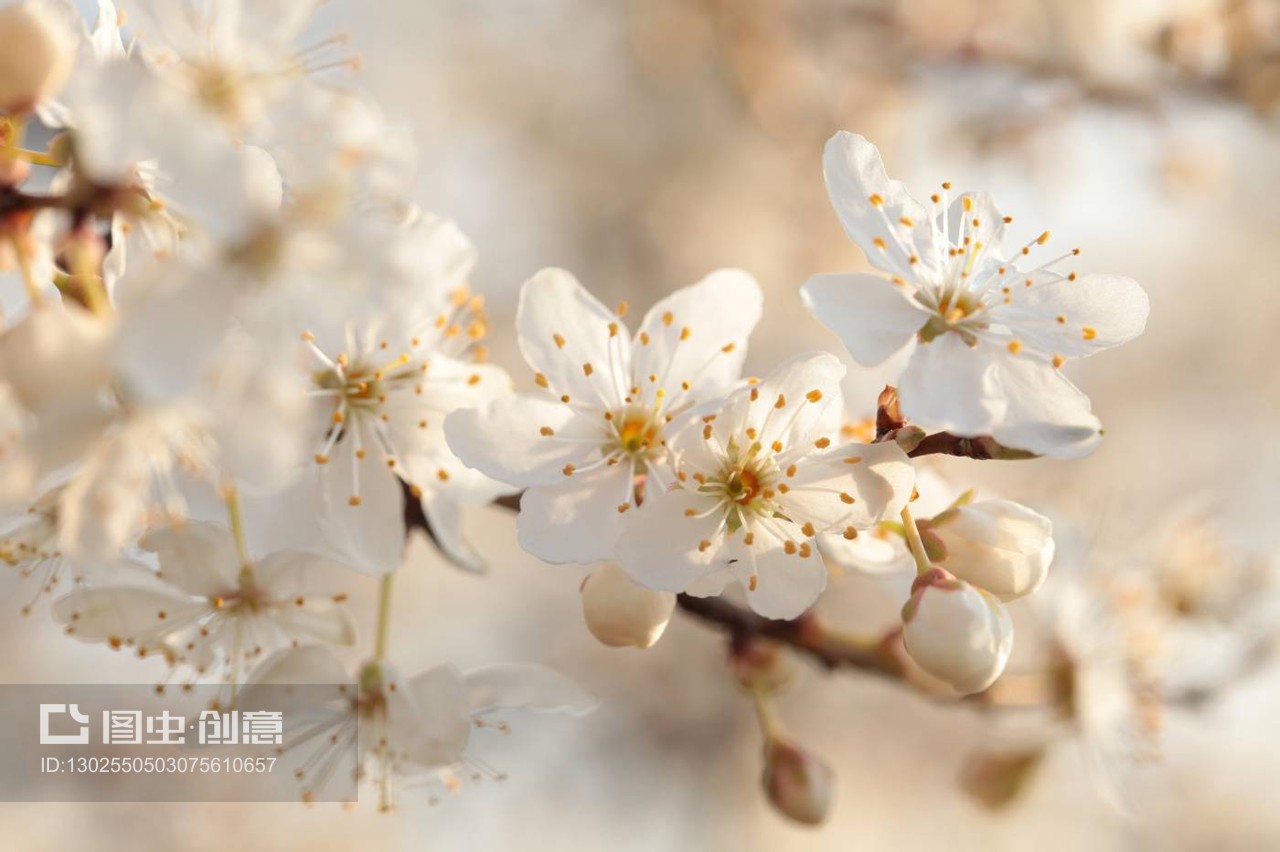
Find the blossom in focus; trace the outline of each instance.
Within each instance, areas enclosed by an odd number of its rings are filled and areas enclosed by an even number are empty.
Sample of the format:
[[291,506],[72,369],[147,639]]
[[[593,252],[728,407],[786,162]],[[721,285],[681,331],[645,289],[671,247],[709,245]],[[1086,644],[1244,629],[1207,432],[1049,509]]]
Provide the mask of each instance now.
[[839,383],[845,368],[830,354],[814,354],[790,359],[762,380],[735,391],[715,411],[693,411],[667,430],[675,480],[667,490],[649,486],[644,504],[629,520],[618,543],[619,562],[634,579],[650,588],[701,595],[717,595],[731,579],[743,584],[752,609],[771,618],[793,618],[811,606],[825,587],[828,573],[814,543],[816,535],[837,531],[850,538],[902,508],[910,497],[915,474],[905,454],[894,443],[838,445],[831,436],[839,436],[841,405]]
[[933,195],[927,205],[913,198],[901,183],[888,179],[878,150],[863,137],[841,131],[827,143],[823,164],[829,195],[846,231],[884,276],[859,273],[817,275],[805,284],[801,295],[816,317],[838,334],[855,361],[872,366],[909,347],[913,353],[897,385],[903,412],[911,420],[966,436],[989,435],[1007,446],[1060,458],[1088,454],[1100,440],[1101,426],[1086,397],[1059,371],[1065,362],[1126,342],[1143,332],[1148,312],[1147,296],[1136,282],[1120,276],[1057,271],[1077,251],[1026,269],[1023,258],[1050,239],[1047,231],[1020,249],[1004,249],[1005,218],[988,195],[965,193],[949,205],[945,193]]
[[140,540],[140,547],[156,555],[160,569],[154,573],[138,564],[115,585],[96,585],[76,590],[54,603],[53,615],[77,639],[109,643],[113,648],[131,647],[141,656],[159,652],[175,664],[189,665],[200,675],[225,667],[233,674],[272,651],[300,643],[321,642],[347,646],[355,642],[355,627],[342,603],[346,594],[319,590],[329,572],[341,568],[318,556],[298,551],[278,551],[250,561],[242,559],[231,531],[219,525],[192,521],[151,530]]
[[676,601],[675,595],[669,592],[652,590],[638,585],[615,563],[606,563],[584,579],[580,590],[585,621],[592,635],[606,646],[648,648],[655,644],[663,634],[674,610]]
[[927,673],[945,682],[962,695],[976,693],[988,688],[1002,673],[1012,651],[1013,639],[1013,624],[1003,605],[994,595],[958,579],[941,569],[935,568],[916,579],[911,597],[903,608],[903,643],[909,655]]
[[518,524],[519,540],[524,549],[546,561],[588,563],[612,558],[626,513],[635,506],[635,479],[645,475],[650,493],[670,485],[673,476],[666,468],[670,421],[728,389],[739,378],[748,336],[760,317],[762,297],[754,278],[739,270],[721,270],[661,300],[647,313],[633,337],[622,323],[626,305],[610,311],[562,269],[539,271],[521,290],[516,327],[523,356],[535,373],[540,391],[498,398],[481,408],[452,415],[445,425],[451,448],[467,464],[500,481],[525,487]]
[[[485,727],[509,728],[499,717],[512,710],[564,713],[578,717],[595,709],[597,700],[562,674],[537,665],[516,663],[488,666],[465,673],[445,663],[405,678],[384,662],[370,662],[359,673],[356,692],[335,692],[335,702],[320,704],[314,702],[301,713],[286,713],[285,752],[303,768],[297,773],[307,799],[337,779],[374,782],[380,788],[382,808],[392,807],[395,784],[426,783],[451,790],[458,785],[457,772],[470,771],[502,777],[470,749],[473,729]],[[240,707],[254,707],[259,694],[276,695],[270,691],[255,693],[255,684],[346,684],[352,681],[346,670],[327,648],[311,645],[283,651],[262,663],[241,698]]]

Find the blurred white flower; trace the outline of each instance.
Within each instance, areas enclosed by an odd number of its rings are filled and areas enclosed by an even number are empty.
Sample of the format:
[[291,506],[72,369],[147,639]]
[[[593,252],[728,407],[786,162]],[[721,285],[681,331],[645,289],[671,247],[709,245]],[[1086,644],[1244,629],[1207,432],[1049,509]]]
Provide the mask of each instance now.
[[435,538],[447,555],[463,567],[478,568],[482,562],[461,536],[459,510],[462,504],[482,504],[511,489],[460,462],[445,441],[444,420],[451,412],[479,405],[511,392],[510,379],[502,369],[475,361],[478,344],[487,328],[480,300],[467,291],[466,280],[474,263],[474,248],[451,222],[431,217],[423,225],[435,234],[428,240],[434,251],[419,268],[419,283],[404,303],[366,320],[306,331],[303,340],[316,365],[310,379],[311,416],[307,428],[332,524],[331,534],[360,569],[377,575],[398,569],[403,538],[401,482],[421,501]]
[[464,674],[446,663],[405,678],[384,662],[370,662],[361,669],[354,694],[344,686],[351,682],[347,672],[326,647],[306,646],[284,651],[262,663],[241,698],[240,706],[253,707],[260,696],[275,698],[276,691],[262,687],[283,684],[342,684],[332,703],[307,702],[306,712],[286,714],[285,752],[303,768],[298,773],[304,799],[310,799],[330,784],[372,782],[379,786],[381,809],[393,807],[396,785],[422,783],[452,789],[458,785],[457,770],[469,770],[502,777],[470,751],[472,728],[491,726],[508,730],[495,716],[511,710],[555,712],[579,716],[594,710],[598,701],[562,674],[536,665],[516,663],[488,666]]
[[355,628],[342,602],[346,595],[321,588],[341,567],[320,557],[298,551],[277,551],[247,562],[240,557],[233,534],[224,527],[194,521],[150,530],[140,541],[140,547],[157,555],[160,569],[154,573],[141,564],[120,578],[120,584],[82,587],[55,602],[52,613],[71,635],[86,641],[105,642],[114,648],[130,647],[140,656],[159,652],[175,665],[189,665],[199,676],[222,670],[233,684],[254,660],[281,648],[315,641],[347,646],[355,642]]
[[669,485],[672,474],[664,472],[669,421],[723,391],[738,379],[749,334],[760,317],[762,297],[757,284],[745,271],[721,270],[661,300],[647,313],[633,339],[621,321],[627,308],[609,311],[564,270],[546,269],[522,287],[516,328],[524,359],[536,372],[540,392],[502,397],[477,410],[451,415],[445,426],[450,444],[464,462],[498,480],[525,487],[518,527],[520,544],[545,561],[587,563],[612,558],[626,511],[634,506],[636,477],[646,475],[651,493]]
[[346,38],[336,34],[302,47],[294,46],[308,25],[319,0],[220,0],[214,4],[197,0],[138,0],[130,5],[136,16],[135,29],[142,33],[137,40],[138,49],[151,67],[165,78],[166,84],[234,128],[243,131],[264,117],[266,107],[285,96],[297,82],[311,75],[332,69],[357,67],[357,59],[346,50]]
[[916,579],[911,597],[903,608],[903,643],[909,655],[927,673],[945,682],[958,692],[968,694],[980,692],[990,686],[1003,673],[1013,646],[1013,624],[1003,605],[994,595],[958,579],[941,569],[936,568]]
[[717,595],[731,579],[744,584],[751,607],[769,618],[794,618],[811,606],[825,587],[828,573],[813,543],[819,533],[838,531],[851,538],[902,508],[910,497],[915,474],[905,454],[894,443],[833,445],[832,435],[839,435],[841,404],[839,384],[845,368],[830,354],[818,354],[791,358],[761,381],[735,391],[716,411],[693,411],[667,430],[676,480],[665,493],[658,487],[648,487],[645,502],[626,524],[618,544],[618,560],[633,578],[650,588],[701,595]]
[[888,179],[877,148],[860,136],[841,131],[827,143],[823,167],[831,200],[848,234],[864,250],[870,263],[890,278],[867,274],[820,274],[805,284],[801,294],[814,315],[838,334],[855,360],[870,367],[911,346],[914,351],[898,385],[903,413],[910,419],[966,436],[991,435],[1004,445],[1061,458],[1088,454],[1100,440],[1101,424],[1090,412],[1089,399],[1058,371],[1067,358],[1083,357],[1130,340],[1142,332],[1148,313],[1148,297],[1134,281],[1120,276],[1062,274],[1054,269],[1076,251],[1031,269],[1018,268],[1018,261],[1048,239],[1048,231],[1011,256],[1002,248],[1006,219],[986,194],[964,194],[949,207],[945,195],[934,195],[930,206],[916,201],[899,182]]
[[1143,607],[1143,600],[1130,596],[1121,586],[1106,584],[1079,571],[1061,570],[1032,600],[1036,617],[1049,631],[1051,675],[1055,704],[1069,728],[1069,738],[1080,746],[1097,785],[1109,803],[1123,811],[1126,807],[1121,780],[1126,766],[1157,757],[1163,712],[1159,686],[1152,666],[1162,635]]

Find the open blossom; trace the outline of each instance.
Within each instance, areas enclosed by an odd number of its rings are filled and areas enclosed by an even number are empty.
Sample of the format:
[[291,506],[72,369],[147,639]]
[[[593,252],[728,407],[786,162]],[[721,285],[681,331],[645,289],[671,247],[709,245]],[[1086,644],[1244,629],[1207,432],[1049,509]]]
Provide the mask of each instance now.
[[635,505],[635,478],[646,475],[651,490],[664,488],[673,478],[665,469],[670,421],[727,389],[738,379],[749,334],[760,317],[762,297],[755,281],[745,272],[723,269],[661,300],[645,316],[633,337],[622,323],[627,307],[609,311],[564,270],[546,269],[534,276],[521,290],[517,322],[520,348],[542,391],[499,398],[480,409],[451,416],[445,426],[450,445],[463,461],[498,480],[525,487],[518,528],[521,546],[548,562],[591,562],[612,558],[626,512]]
[[310,702],[303,712],[286,714],[285,753],[302,766],[298,773],[305,800],[317,796],[328,784],[371,782],[378,784],[382,809],[393,806],[394,786],[422,782],[451,790],[459,784],[456,772],[464,770],[502,777],[470,751],[473,729],[489,726],[508,729],[499,717],[512,710],[566,713],[577,717],[593,710],[598,701],[565,676],[540,666],[520,663],[494,665],[463,673],[450,664],[438,665],[406,678],[384,662],[368,662],[359,673],[354,693],[344,688],[353,679],[327,648],[311,645],[283,651],[261,664],[239,705],[252,708],[260,695],[273,697],[278,693],[257,686],[284,684],[343,685],[332,702]]
[[510,489],[461,463],[445,442],[444,421],[452,411],[481,404],[510,392],[510,378],[499,367],[477,362],[487,325],[480,298],[469,293],[465,282],[474,264],[475,250],[451,222],[426,216],[419,224],[436,250],[432,267],[424,266],[419,286],[397,310],[336,325],[331,331],[309,330],[302,337],[314,367],[310,377],[311,418],[308,428],[332,525],[328,532],[359,569],[376,574],[398,569],[403,538],[401,481],[421,502],[437,542],[449,557],[464,567],[479,568],[480,559],[461,537],[459,510],[464,503],[483,504]]
[[332,35],[307,46],[296,46],[320,0],[285,0],[263,4],[260,0],[220,0],[216,4],[190,0],[137,0],[132,4],[138,28],[145,32],[137,41],[139,51],[152,68],[164,76],[166,84],[234,128],[247,128],[264,117],[267,106],[284,97],[297,82],[332,69],[350,69],[358,66],[358,59],[348,51],[345,35]]
[[54,616],[73,636],[86,641],[108,642],[113,648],[132,647],[140,656],[159,652],[176,664],[186,664],[202,674],[226,665],[233,672],[240,666],[282,647],[315,640],[347,646],[355,641],[354,626],[341,602],[346,595],[317,589],[331,562],[301,551],[278,551],[247,563],[240,558],[231,531],[216,525],[193,521],[152,530],[140,541],[140,547],[157,555],[160,571],[153,573],[141,565],[114,585],[91,586],[74,591],[54,603]]
[[822,533],[838,531],[851,538],[902,508],[910,496],[914,475],[910,462],[896,444],[837,444],[831,437],[839,434],[841,405],[839,383],[845,369],[833,355],[819,354],[792,358],[764,379],[737,390],[715,412],[693,412],[671,427],[668,439],[676,480],[669,489],[649,487],[644,505],[630,519],[618,543],[619,562],[635,580],[651,588],[702,595],[718,594],[731,578],[745,586],[752,609],[771,618],[794,618],[810,606],[826,586],[827,572],[813,540]]
[[1079,252],[1074,251],[1032,268],[1021,266],[1024,256],[1049,239],[1048,232],[1013,252],[1003,247],[1006,219],[986,194],[965,194],[949,205],[945,193],[932,196],[930,205],[919,202],[900,183],[887,178],[878,150],[862,137],[842,131],[827,142],[823,167],[830,197],[846,231],[886,277],[862,273],[817,275],[804,286],[802,296],[817,318],[838,334],[854,359],[870,367],[910,346],[914,350],[897,386],[904,414],[910,419],[966,436],[991,435],[1007,446],[1059,457],[1076,457],[1092,451],[1102,431],[1086,397],[1059,370],[1066,361],[1124,343],[1142,333],[1148,313],[1147,294],[1131,279],[1113,275],[1078,275],[1056,268]]
[[1031,599],[1037,619],[1047,627],[1050,640],[1051,676],[1055,702],[1069,731],[1068,738],[1078,744],[1099,787],[1110,804],[1122,811],[1125,807],[1121,774],[1126,766],[1158,756],[1163,712],[1159,684],[1153,667],[1162,636],[1143,605],[1120,588],[1076,565],[1058,572],[1040,593]]

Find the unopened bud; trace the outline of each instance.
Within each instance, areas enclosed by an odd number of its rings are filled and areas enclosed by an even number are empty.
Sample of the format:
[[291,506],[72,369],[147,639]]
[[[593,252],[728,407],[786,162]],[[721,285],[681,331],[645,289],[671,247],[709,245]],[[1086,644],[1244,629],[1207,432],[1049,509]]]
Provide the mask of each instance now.
[[765,748],[765,767],[763,777],[763,786],[769,800],[778,812],[792,820],[807,825],[817,825],[823,822],[829,813],[834,795],[835,775],[829,764],[795,744],[771,737]]
[[972,756],[961,770],[960,787],[977,802],[990,810],[1001,810],[1016,800],[1026,789],[1044,755],[1043,749],[1034,748],[1023,750],[1004,752],[985,752]]
[[110,324],[73,305],[56,304],[49,302],[35,307],[22,320],[0,335],[0,380],[8,383],[21,403],[29,410],[38,411],[67,400],[87,398],[96,392],[108,378],[109,353],[112,337]]
[[665,630],[675,606],[676,598],[672,593],[644,588],[633,582],[617,564],[609,563],[598,569],[583,581],[581,591],[584,616],[588,629],[602,643],[611,647],[627,647],[648,648],[657,642]]
[[1005,500],[987,500],[950,509],[935,519],[931,527],[945,544],[945,568],[956,577],[990,592],[1005,602],[1034,592],[1046,578],[1055,550],[1051,521],[1046,517],[1016,502]]
[[35,2],[22,2],[0,7],[0,112],[11,114],[26,112],[44,99],[58,93],[70,74],[74,58],[74,43],[68,29],[46,5]]
[[1004,670],[1013,645],[1013,623],[1000,601],[989,593],[958,579],[947,571],[936,568],[916,579],[910,599],[903,608],[903,643],[912,659],[927,673],[944,681],[957,691],[966,694],[980,692],[992,684]]

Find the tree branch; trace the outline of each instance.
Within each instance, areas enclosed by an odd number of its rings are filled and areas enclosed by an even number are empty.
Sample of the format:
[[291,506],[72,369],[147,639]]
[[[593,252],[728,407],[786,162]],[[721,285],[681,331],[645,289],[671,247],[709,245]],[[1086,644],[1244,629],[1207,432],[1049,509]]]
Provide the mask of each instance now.
[[813,614],[806,614],[790,622],[768,619],[723,598],[700,598],[681,593],[677,599],[679,609],[705,622],[728,631],[732,643],[745,643],[757,638],[766,638],[786,645],[814,660],[827,669],[856,669],[898,680],[905,680],[906,670],[896,651],[898,634],[893,632],[880,641],[865,642],[827,630]]

